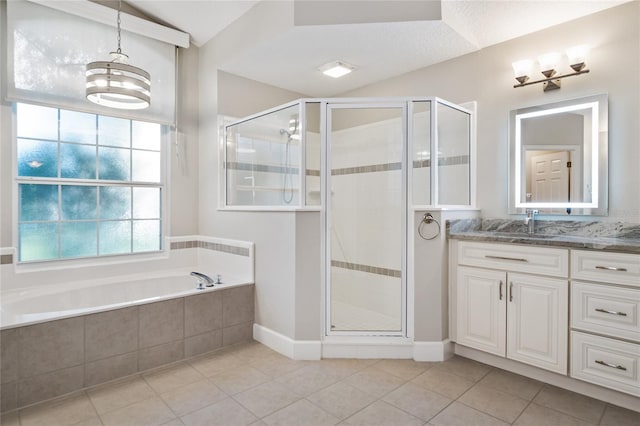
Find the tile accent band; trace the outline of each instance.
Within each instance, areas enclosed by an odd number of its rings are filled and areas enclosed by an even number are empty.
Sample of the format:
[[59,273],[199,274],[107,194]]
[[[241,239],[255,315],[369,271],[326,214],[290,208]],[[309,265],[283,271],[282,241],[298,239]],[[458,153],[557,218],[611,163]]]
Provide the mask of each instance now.
[[249,248],[232,246],[230,245],[216,243],[212,243],[203,241],[194,241],[172,242],[171,245],[171,250],[180,249],[196,248],[200,248],[217,251],[243,256],[247,257],[250,256],[250,252]]
[[401,270],[398,270],[385,268],[347,262],[335,260],[331,260],[331,266],[346,269],[369,273],[397,278],[402,278]]
[[13,263],[13,255],[9,254],[7,255],[1,255],[0,258],[0,265],[11,264]]
[[246,171],[263,172],[279,173],[284,174],[286,173],[291,174],[298,174],[299,169],[296,167],[291,167],[277,166],[262,164],[253,163],[235,162],[226,162],[226,168],[232,170]]

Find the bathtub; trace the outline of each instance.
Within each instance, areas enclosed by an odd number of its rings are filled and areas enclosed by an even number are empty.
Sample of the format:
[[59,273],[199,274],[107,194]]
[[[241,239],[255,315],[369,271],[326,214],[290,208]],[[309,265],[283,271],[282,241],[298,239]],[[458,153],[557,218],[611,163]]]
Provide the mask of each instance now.
[[188,270],[175,270],[157,273],[152,276],[139,274],[115,279],[78,282],[52,288],[45,286],[33,289],[3,292],[0,299],[0,329],[5,329],[34,324],[47,321],[94,313],[180,297],[247,284],[226,276],[223,284],[201,290],[196,289],[198,280],[188,274],[192,270]]
[[[252,340],[254,313],[254,285],[223,274],[223,284],[201,290],[197,290],[197,280],[189,274],[192,269],[155,272],[152,277],[148,274],[81,282],[27,289],[6,291],[1,294],[2,390],[2,411],[5,412],[185,359],[211,352],[223,347]],[[210,274],[207,270],[195,269]]]

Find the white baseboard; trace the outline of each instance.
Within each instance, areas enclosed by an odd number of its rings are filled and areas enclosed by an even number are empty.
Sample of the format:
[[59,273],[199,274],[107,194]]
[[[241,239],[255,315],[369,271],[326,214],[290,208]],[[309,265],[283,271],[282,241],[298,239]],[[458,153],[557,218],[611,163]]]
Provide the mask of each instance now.
[[416,361],[428,361],[433,362],[444,361],[450,358],[454,355],[454,344],[447,339],[441,342],[413,342],[413,359]]
[[290,338],[258,324],[254,323],[253,330],[253,339],[274,350],[294,360],[317,360],[321,359],[321,341],[296,341]]
[[322,358],[338,358],[381,359],[412,359],[413,355],[413,346],[411,342],[389,342],[379,343],[371,340],[367,341],[356,339],[341,341],[326,341],[322,342]]
[[448,340],[440,342],[414,342],[404,338],[372,338],[368,339],[347,337],[331,338],[324,341],[297,341],[261,325],[253,324],[253,339],[290,358],[297,360],[318,360],[322,358],[358,358],[363,359],[368,358],[391,359],[413,359],[417,361],[443,361],[453,356],[454,344]]

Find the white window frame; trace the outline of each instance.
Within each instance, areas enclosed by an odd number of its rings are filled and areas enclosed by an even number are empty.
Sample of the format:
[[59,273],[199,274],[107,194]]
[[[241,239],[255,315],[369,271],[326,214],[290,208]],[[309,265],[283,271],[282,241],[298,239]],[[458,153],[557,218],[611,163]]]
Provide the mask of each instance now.
[[[22,177],[18,176],[17,147],[17,104],[21,103],[77,112],[81,112],[61,106],[54,106],[47,104],[38,104],[30,102],[11,102],[11,136],[12,176],[13,180],[12,191],[12,244],[15,249],[15,258],[14,263],[17,272],[59,269],[83,266],[100,266],[168,258],[170,249],[169,238],[169,189],[167,183],[170,177],[170,141],[174,133],[168,125],[161,124],[160,169],[160,183],[126,181],[105,181],[86,179]],[[160,249],[156,251],[138,252],[90,256],[73,258],[60,258],[28,261],[19,261],[19,184],[50,183],[56,185],[85,185],[92,186],[153,187],[160,188],[161,193],[160,214],[160,230],[161,234]],[[90,113],[94,115],[109,116],[106,114]],[[135,119],[129,119],[135,121],[144,121]]]

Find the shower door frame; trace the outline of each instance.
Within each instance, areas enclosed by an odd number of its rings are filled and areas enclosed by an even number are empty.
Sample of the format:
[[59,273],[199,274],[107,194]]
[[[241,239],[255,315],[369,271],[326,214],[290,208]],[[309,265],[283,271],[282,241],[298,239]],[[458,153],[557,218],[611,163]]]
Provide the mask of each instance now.
[[[360,99],[339,98],[323,100],[321,104],[321,127],[324,131],[321,138],[321,167],[324,172],[321,188],[322,222],[322,249],[324,301],[324,309],[323,334],[325,338],[342,336],[346,337],[409,338],[408,321],[408,217],[409,210],[408,205],[409,198],[408,189],[409,176],[408,163],[410,134],[409,121],[409,115],[410,103],[408,99]],[[331,215],[332,200],[330,195],[331,171],[331,134],[332,116],[331,112],[335,109],[401,109],[402,128],[401,183],[401,266],[401,329],[397,331],[335,331],[331,329],[331,245],[330,241]]]

